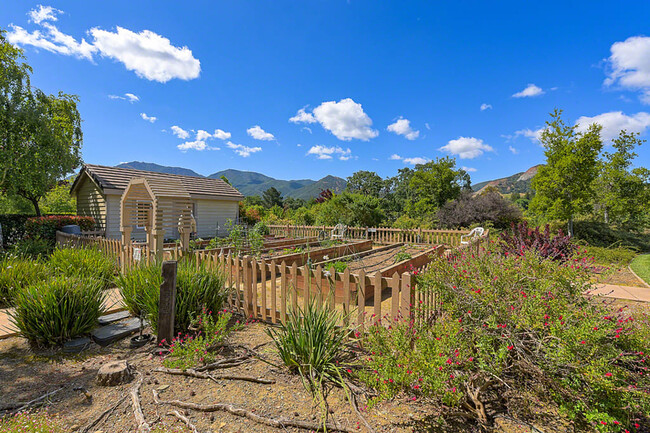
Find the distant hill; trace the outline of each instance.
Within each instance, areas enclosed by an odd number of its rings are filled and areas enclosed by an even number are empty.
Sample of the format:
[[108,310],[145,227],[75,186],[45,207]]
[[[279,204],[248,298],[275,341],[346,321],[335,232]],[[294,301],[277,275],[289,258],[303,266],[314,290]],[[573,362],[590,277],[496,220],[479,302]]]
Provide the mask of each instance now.
[[233,186],[246,196],[261,195],[266,190],[273,187],[280,191],[283,196],[288,197],[300,198],[307,200],[318,195],[322,189],[329,189],[336,193],[343,191],[346,185],[346,181],[341,178],[329,175],[317,181],[309,179],[291,180],[280,180],[255,172],[241,171],[232,169],[228,169],[209,175],[210,178],[218,178],[223,175],[228,179]]
[[128,168],[171,174],[183,175],[197,177],[203,177],[203,176],[190,169],[180,167],[168,166],[163,166],[158,164],[136,161],[121,163],[115,167]]
[[[341,178],[329,175],[316,181],[310,179],[290,180],[280,180],[255,172],[228,169],[211,174],[208,178],[220,178],[223,174],[233,186],[246,196],[260,195],[269,188],[274,187],[280,191],[284,197],[302,198],[306,200],[318,196],[321,190],[329,189],[336,193],[343,191],[346,186],[346,181]],[[165,173],[200,177],[204,177],[190,169],[179,167],[164,166],[159,164],[135,161],[118,164],[117,167],[137,169]]]
[[540,165],[536,165],[523,172],[517,173],[508,177],[482,182],[472,185],[473,191],[478,192],[489,186],[495,186],[501,194],[508,194],[516,192],[519,193],[525,193],[531,190],[530,189],[532,179],[536,174]]

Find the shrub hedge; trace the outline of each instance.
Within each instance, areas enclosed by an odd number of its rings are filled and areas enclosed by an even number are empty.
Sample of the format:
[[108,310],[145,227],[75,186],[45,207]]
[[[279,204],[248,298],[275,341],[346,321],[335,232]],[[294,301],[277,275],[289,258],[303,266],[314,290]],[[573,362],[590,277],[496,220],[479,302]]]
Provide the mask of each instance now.
[[31,238],[41,238],[49,241],[54,244],[56,237],[56,231],[61,229],[64,225],[79,225],[82,231],[87,231],[92,230],[95,226],[95,222],[94,218],[90,217],[71,215],[50,215],[52,216],[33,217],[26,220],[25,225],[25,234]]

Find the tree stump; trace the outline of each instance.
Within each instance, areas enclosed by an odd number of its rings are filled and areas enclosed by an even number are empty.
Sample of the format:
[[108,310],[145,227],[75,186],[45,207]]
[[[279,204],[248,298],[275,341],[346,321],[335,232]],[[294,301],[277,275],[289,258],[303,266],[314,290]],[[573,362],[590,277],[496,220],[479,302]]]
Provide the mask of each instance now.
[[134,369],[127,361],[124,360],[120,361],[116,361],[105,364],[100,368],[97,374],[97,383],[101,386],[114,386],[130,382],[134,376]]

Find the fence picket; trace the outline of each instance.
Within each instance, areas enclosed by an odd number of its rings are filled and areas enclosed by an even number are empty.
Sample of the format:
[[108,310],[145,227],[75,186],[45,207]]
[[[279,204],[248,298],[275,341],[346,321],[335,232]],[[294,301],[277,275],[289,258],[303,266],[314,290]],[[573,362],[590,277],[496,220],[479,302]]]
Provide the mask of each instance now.
[[365,304],[366,282],[366,277],[365,270],[362,269],[359,273],[358,287],[357,292],[358,317],[357,324],[362,333],[364,329],[365,315]]
[[260,263],[261,279],[261,315],[265,321],[269,319],[267,315],[267,285],[266,272],[267,268],[265,260],[262,258]]

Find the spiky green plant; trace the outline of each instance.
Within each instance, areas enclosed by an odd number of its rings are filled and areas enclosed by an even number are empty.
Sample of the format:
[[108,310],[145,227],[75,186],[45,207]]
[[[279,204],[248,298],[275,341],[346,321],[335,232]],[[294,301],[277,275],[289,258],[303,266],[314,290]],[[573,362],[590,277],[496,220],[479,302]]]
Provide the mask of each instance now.
[[121,293],[121,297],[128,311],[135,316],[139,316],[143,314],[147,298],[149,293],[155,290],[159,290],[160,286],[163,282],[161,266],[159,263],[144,264],[144,263],[130,269],[125,273],[118,275],[116,279],[116,285],[119,289]]
[[63,276],[57,276],[49,280],[31,285],[16,292],[14,299],[15,311],[10,313],[12,321],[20,331],[23,337],[27,338],[31,343],[40,346],[47,346],[58,345],[74,337],[87,333],[95,327],[98,318],[104,311],[103,303],[105,298],[101,282],[93,279],[82,280]]
[[49,263],[56,274],[64,276],[77,278],[82,280],[91,279],[100,282],[103,288],[113,287],[115,274],[117,269],[115,261],[104,252],[94,248],[61,248],[55,250],[50,257]]
[[21,257],[14,255],[6,255],[0,259],[0,306],[11,304],[15,292],[27,286],[34,284],[47,278],[48,276],[48,270],[41,260],[36,260],[25,257]]

